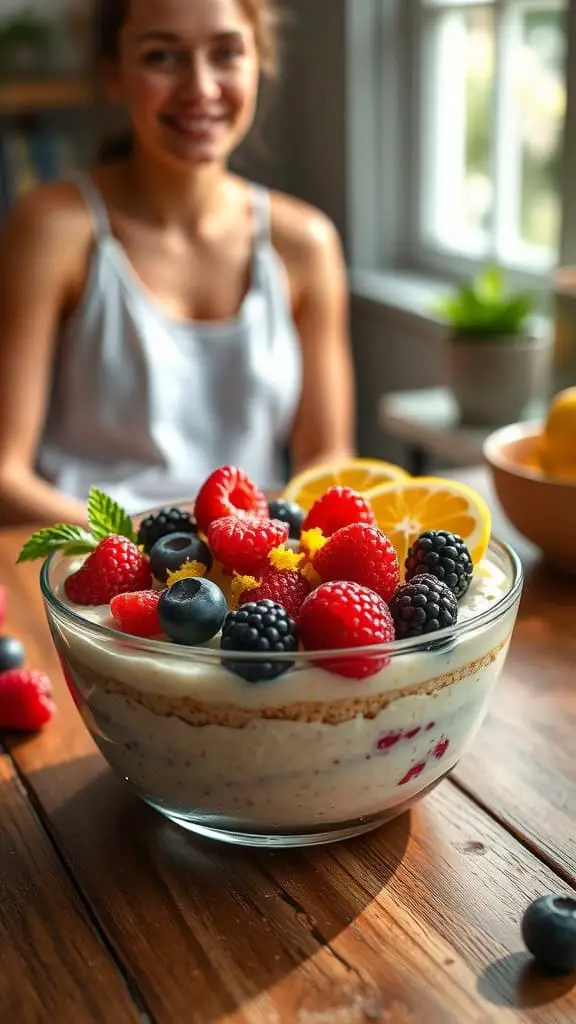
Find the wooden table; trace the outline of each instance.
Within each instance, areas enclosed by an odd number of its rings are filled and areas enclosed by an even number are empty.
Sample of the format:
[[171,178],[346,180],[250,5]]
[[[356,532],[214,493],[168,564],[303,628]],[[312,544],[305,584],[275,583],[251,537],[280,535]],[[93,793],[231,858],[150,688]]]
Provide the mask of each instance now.
[[9,630],[26,641],[29,665],[49,670],[56,687],[59,712],[53,723],[35,738],[7,738],[0,762],[0,1020],[20,1024],[123,1024],[153,1021],[163,1024],[365,1024],[457,1024],[518,1021],[552,1024],[576,1021],[576,977],[546,977],[537,972],[522,945],[519,928],[522,913],[532,899],[549,892],[576,895],[576,684],[576,581],[549,574],[525,548],[527,583],[509,660],[490,715],[468,754],[449,780],[407,814],[371,835],[329,847],[287,852],[243,851],[196,839],[170,825],[135,798],[115,779],[94,747],[64,686],[45,622],[37,581],[38,565],[13,565],[24,532],[0,533],[0,581],[10,586]]

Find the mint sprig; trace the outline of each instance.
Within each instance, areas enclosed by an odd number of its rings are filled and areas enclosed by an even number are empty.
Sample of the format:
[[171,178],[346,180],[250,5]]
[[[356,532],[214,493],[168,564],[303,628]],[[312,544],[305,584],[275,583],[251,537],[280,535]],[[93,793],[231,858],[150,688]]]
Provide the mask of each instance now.
[[32,535],[24,545],[17,559],[17,563],[46,558],[57,550],[67,556],[87,554],[95,550],[101,540],[110,535],[121,535],[136,543],[136,534],[130,517],[122,507],[108,495],[96,488],[91,488],[87,504],[89,529],[70,524],[58,524],[43,528]]
[[88,500],[88,517],[90,530],[93,537],[99,541],[111,534],[122,535],[135,543],[136,537],[131,518],[120,505],[108,495],[96,488],[91,488]]
[[17,563],[34,560],[47,557],[54,552],[60,550],[67,554],[83,554],[94,550],[97,545],[88,533],[80,527],[67,524],[56,524],[34,533],[24,545],[17,559]]

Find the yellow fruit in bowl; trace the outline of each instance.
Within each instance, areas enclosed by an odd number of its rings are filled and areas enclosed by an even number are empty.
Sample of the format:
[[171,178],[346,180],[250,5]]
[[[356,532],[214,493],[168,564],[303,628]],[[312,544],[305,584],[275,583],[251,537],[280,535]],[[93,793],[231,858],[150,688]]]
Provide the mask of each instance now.
[[572,387],[559,392],[553,399],[549,407],[541,439],[540,458],[542,469],[551,476],[576,479],[576,387]]

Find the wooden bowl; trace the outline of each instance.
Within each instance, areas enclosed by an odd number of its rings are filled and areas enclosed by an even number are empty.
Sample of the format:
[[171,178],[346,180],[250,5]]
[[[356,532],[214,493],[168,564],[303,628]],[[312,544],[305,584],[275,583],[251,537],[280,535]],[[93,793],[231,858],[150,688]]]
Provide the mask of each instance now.
[[530,421],[512,424],[494,431],[483,443],[484,457],[490,469],[496,493],[505,514],[518,531],[540,549],[547,560],[561,571],[576,573],[576,482],[549,476],[539,466],[539,450],[543,423]]

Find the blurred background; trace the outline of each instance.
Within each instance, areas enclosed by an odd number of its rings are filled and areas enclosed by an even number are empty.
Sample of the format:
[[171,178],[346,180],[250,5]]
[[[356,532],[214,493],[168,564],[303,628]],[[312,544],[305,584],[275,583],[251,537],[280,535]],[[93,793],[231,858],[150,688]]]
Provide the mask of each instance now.
[[[534,300],[534,333],[549,344],[553,371],[555,342],[562,333],[564,353],[572,335],[572,267],[576,262],[576,10],[565,0],[284,0],[283,75],[274,88],[262,132],[237,155],[236,166],[247,176],[302,197],[323,209],[335,220],[344,240],[350,274],[352,331],[359,403],[358,440],[360,454],[407,462],[458,463],[464,456],[453,442],[464,421],[450,386],[449,326],[437,310],[436,301],[490,265],[503,269],[509,288],[529,291]],[[122,112],[109,109],[100,93],[92,66],[89,0],[0,0],[0,216],[24,188],[90,163],[103,136],[121,123]],[[464,423],[470,457],[491,424]],[[535,401],[543,402],[561,378],[543,379]],[[564,363],[562,383],[576,383],[576,359]],[[426,438],[435,431],[445,438],[436,447]]]

